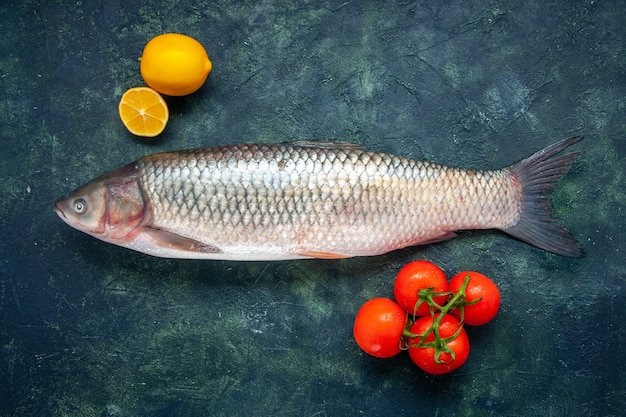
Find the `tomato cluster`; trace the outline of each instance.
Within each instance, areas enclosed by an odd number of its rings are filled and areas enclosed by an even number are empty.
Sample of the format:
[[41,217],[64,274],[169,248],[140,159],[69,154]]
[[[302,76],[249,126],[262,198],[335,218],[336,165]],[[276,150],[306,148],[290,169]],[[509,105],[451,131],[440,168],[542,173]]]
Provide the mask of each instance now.
[[398,273],[394,286],[394,301],[388,298],[375,298],[366,302],[360,309],[356,317],[353,330],[355,339],[360,348],[369,354],[381,358],[391,357],[406,349],[412,361],[424,371],[433,374],[442,374],[450,372],[461,366],[468,359],[470,348],[469,340],[463,324],[474,326],[486,324],[496,316],[500,305],[500,293],[494,282],[483,274],[471,271],[464,271],[457,274],[448,282],[444,272],[430,261],[418,260],[405,265]]

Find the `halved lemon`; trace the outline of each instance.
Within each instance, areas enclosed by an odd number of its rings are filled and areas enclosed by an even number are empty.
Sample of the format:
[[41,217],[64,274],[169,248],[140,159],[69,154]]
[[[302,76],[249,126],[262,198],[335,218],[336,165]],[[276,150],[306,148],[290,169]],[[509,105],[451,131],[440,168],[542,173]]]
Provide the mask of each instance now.
[[160,134],[164,130],[169,118],[169,111],[166,103],[161,95],[156,91],[147,87],[135,87],[126,91],[122,96],[118,106],[119,114],[122,121],[128,130],[135,135],[145,137],[154,137]]

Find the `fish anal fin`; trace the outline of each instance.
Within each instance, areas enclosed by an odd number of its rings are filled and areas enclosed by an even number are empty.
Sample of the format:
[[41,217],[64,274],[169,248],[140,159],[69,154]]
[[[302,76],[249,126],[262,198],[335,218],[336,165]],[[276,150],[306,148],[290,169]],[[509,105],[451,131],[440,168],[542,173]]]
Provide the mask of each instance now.
[[185,252],[206,253],[222,253],[222,251],[218,248],[193,239],[182,236],[175,233],[160,229],[145,227],[142,232],[149,236],[155,245],[162,248],[172,249]]
[[325,259],[340,259],[352,257],[349,255],[341,254],[329,252],[319,251],[306,251],[308,252],[300,253],[299,256],[300,256],[312,258]]
[[457,233],[453,232],[449,231],[451,232],[445,232],[442,234],[424,241],[420,241],[419,243],[420,245],[437,243],[449,240],[456,237]]

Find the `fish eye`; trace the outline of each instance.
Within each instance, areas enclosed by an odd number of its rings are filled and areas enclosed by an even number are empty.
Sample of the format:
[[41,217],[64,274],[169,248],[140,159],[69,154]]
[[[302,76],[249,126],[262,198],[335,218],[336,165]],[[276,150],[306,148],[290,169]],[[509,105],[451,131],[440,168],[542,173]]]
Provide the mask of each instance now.
[[80,198],[73,201],[73,208],[75,213],[80,215],[85,213],[87,209],[87,203],[84,199]]

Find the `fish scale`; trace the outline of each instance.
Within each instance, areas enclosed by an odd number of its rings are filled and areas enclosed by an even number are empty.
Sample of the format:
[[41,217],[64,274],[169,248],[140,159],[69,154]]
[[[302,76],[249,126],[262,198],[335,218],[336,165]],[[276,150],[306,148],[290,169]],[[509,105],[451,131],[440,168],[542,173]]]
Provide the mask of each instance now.
[[407,246],[443,240],[454,236],[457,230],[497,228],[536,246],[566,256],[580,256],[583,252],[568,232],[553,224],[547,195],[576,159],[578,152],[556,155],[582,138],[576,137],[558,142],[509,167],[498,170],[476,170],[455,168],[393,155],[368,151],[356,145],[339,142],[302,141],[278,144],[244,144],[165,153],[148,156],[93,180],[56,203],[57,213],[69,224],[103,240],[156,256],[183,258],[249,260],[272,260],[306,258],[333,258],[376,255]]

